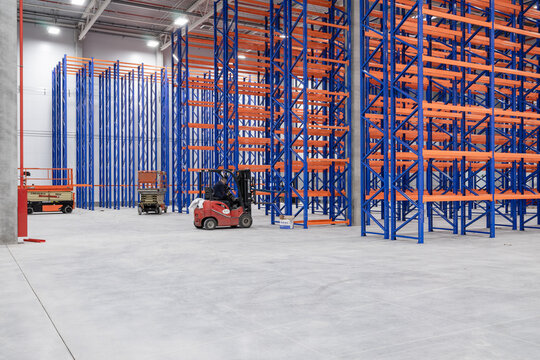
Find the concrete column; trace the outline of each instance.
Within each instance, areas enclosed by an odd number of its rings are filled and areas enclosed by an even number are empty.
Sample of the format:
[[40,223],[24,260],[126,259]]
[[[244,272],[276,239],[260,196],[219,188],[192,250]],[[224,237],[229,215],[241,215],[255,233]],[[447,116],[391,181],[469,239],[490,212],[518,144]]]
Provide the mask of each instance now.
[[352,195],[353,213],[352,224],[359,226],[361,221],[360,214],[361,201],[360,196],[360,181],[361,177],[360,154],[360,140],[361,126],[360,118],[361,114],[360,103],[360,70],[361,72],[360,59],[361,42],[360,37],[360,25],[361,23],[359,11],[359,0],[351,0],[351,26],[352,42],[351,46],[352,58],[352,92],[351,96],[352,100],[352,107],[351,111],[352,115],[351,123],[352,141],[351,157],[352,175]]
[[17,244],[17,238],[17,122],[17,76],[18,72],[17,63],[17,0],[12,0],[2,1],[0,8],[0,52],[0,169],[0,195],[2,203],[2,208],[0,218],[0,244]]

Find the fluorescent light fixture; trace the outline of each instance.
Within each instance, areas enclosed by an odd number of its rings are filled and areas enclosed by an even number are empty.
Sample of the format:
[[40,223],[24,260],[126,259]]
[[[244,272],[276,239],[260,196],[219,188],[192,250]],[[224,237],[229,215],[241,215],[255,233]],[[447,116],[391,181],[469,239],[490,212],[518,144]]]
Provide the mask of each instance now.
[[241,54],[239,54],[238,57],[240,59],[246,59],[246,56]]
[[48,26],[47,28],[47,32],[52,35],[58,35],[60,32],[60,28],[55,26]]
[[281,33],[280,38],[285,39],[286,37],[283,33],[282,35]]
[[71,4],[73,5],[77,5],[79,6],[84,4],[86,0],[71,0]]
[[189,19],[188,18],[184,16],[179,16],[181,17],[176,18],[174,22],[174,25],[179,26],[181,27],[186,25],[189,21]]
[[150,40],[147,42],[147,46],[153,48],[157,47],[159,45],[159,41],[155,40]]
[[177,56],[175,56],[177,55],[173,53],[173,55],[172,55],[175,61],[178,62],[179,60]]

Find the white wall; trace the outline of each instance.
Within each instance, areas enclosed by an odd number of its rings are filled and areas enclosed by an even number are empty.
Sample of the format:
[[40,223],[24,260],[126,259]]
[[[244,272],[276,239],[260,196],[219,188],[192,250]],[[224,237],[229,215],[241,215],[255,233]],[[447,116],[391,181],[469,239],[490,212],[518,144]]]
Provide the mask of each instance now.
[[[24,30],[24,88],[24,115],[25,167],[52,167],[51,152],[51,104],[52,100],[51,95],[52,69],[62,58],[66,54],[77,57],[77,52],[74,32],[69,29],[62,29],[61,34],[54,36],[47,35],[45,26],[25,23]],[[68,100],[68,108],[74,107],[74,80],[69,78],[68,87],[71,91]],[[67,132],[74,133],[75,126],[71,121]],[[71,149],[74,145],[74,139],[68,136],[68,145]],[[73,166],[74,162],[70,162],[69,166]]]
[[143,63],[148,65],[161,66],[163,65],[160,52],[158,48],[153,49],[148,47],[145,40],[139,39],[94,33],[89,33],[81,43],[84,56],[88,58],[92,57],[100,59],[136,63],[138,64]]

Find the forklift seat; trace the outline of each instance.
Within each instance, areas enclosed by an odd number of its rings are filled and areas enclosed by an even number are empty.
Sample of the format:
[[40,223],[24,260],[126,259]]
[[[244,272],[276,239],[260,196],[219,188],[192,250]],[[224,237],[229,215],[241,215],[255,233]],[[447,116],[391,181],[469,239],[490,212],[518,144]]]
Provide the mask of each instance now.
[[207,200],[211,200],[213,197],[213,188],[211,187],[206,187],[204,191],[204,199]]

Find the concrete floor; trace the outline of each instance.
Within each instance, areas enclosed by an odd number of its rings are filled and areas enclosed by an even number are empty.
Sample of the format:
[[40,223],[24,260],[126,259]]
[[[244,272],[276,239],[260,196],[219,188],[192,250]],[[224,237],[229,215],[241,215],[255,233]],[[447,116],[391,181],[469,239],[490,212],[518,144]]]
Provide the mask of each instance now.
[[357,228],[338,227],[286,230],[271,227],[265,217],[258,215],[252,230],[230,229],[209,232],[193,228],[191,216],[174,214],[138,216],[135,210],[77,211],[73,215],[43,214],[30,217],[31,236],[47,239],[47,243],[0,246],[0,359],[271,359],[540,359],[540,231],[517,232],[499,230],[497,239],[476,236],[456,237],[445,233],[429,234],[425,246],[406,240],[390,241],[375,237],[359,238]]

